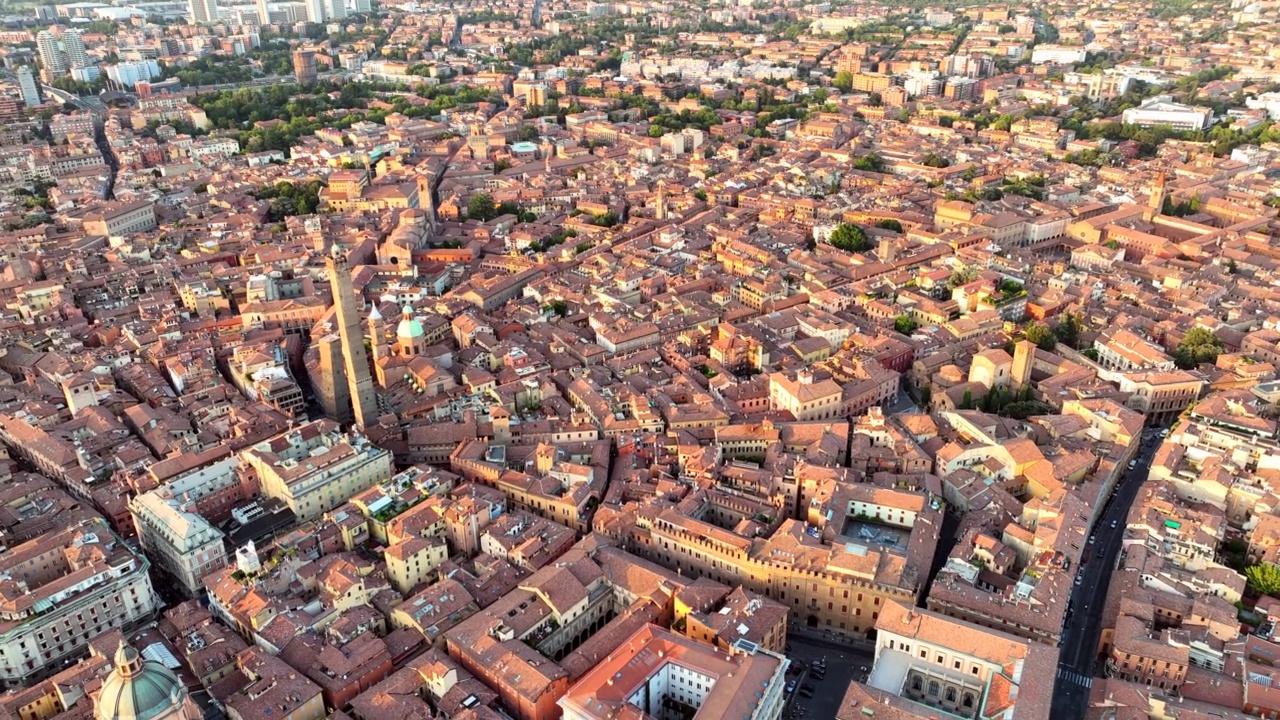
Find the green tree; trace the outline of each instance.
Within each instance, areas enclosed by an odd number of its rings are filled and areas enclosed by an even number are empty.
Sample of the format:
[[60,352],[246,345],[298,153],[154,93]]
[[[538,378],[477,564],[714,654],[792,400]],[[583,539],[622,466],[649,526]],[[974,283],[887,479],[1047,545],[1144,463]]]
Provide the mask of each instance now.
[[882,219],[875,223],[875,227],[881,229],[889,230],[900,233],[903,232],[903,228],[901,224],[898,220],[890,218]]
[[1280,566],[1269,563],[1246,567],[1244,573],[1250,586],[1260,594],[1273,596],[1280,593]]
[[1173,357],[1178,367],[1185,369],[1191,369],[1202,363],[1214,363],[1223,348],[1221,341],[1210,331],[1204,328],[1196,327],[1187,332],[1173,353]]
[[931,403],[932,397],[932,388],[929,384],[924,386],[919,389],[919,406],[924,409],[928,409]]
[[918,324],[914,319],[907,315],[900,315],[895,318],[895,329],[898,333],[909,336],[918,328]]
[[1054,332],[1046,325],[1042,323],[1035,322],[1028,325],[1025,332],[1025,336],[1027,340],[1034,343],[1041,349],[1048,351],[1052,351],[1055,347],[1057,342],[1057,338]]
[[472,195],[468,201],[467,210],[467,216],[470,218],[485,221],[493,217],[496,209],[492,196],[484,192]]
[[837,88],[844,92],[848,92],[852,89],[853,79],[852,73],[845,71],[837,72],[833,80],[833,85]]
[[958,264],[953,269],[952,274],[948,281],[949,287],[954,288],[973,282],[977,277],[977,273],[974,268]]
[[313,180],[297,185],[290,182],[280,182],[273,186],[263,186],[254,194],[258,200],[270,200],[267,222],[279,222],[289,216],[313,214],[319,206],[319,192],[324,184],[319,180]]
[[880,173],[884,173],[884,162],[882,157],[877,153],[873,152],[855,159],[854,168],[858,170]]
[[937,153],[929,152],[924,157],[921,162],[923,165],[936,168],[945,168],[950,165],[950,161]]
[[1005,405],[998,411],[1001,416],[1017,419],[1025,419],[1033,416],[1055,414],[1053,406],[1043,402],[1034,400],[1018,400]]
[[1059,341],[1074,349],[1077,346],[1082,328],[1081,322],[1078,316],[1073,313],[1068,312],[1060,316],[1054,327],[1054,333]]
[[833,246],[848,252],[863,252],[870,248],[870,242],[864,230],[858,225],[851,223],[842,223],[830,234],[829,243]]

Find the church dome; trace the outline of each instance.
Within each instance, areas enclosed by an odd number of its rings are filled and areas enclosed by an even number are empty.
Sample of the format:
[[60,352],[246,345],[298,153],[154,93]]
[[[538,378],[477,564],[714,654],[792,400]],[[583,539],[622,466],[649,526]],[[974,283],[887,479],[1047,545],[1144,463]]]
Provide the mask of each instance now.
[[95,720],[159,720],[182,717],[186,700],[186,689],[174,673],[160,663],[143,659],[136,649],[122,641],[114,659],[115,668],[105,681],[95,703]]
[[397,330],[397,338],[410,339],[424,337],[425,331],[421,323],[414,319],[411,307],[406,305],[403,310],[402,319],[398,325]]

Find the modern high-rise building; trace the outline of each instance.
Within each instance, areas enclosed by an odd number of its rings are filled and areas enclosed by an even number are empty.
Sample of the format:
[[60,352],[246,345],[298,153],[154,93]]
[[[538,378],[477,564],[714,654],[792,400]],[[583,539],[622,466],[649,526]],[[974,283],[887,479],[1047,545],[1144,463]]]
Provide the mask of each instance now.
[[342,351],[344,358],[344,367],[352,402],[354,421],[360,427],[367,428],[376,422],[378,415],[377,401],[363,339],[363,325],[357,309],[349,264],[341,248],[335,244],[327,261]]
[[217,22],[219,18],[219,8],[217,0],[188,0],[190,16],[190,19],[193,24],[205,24]]
[[149,81],[159,77],[161,73],[157,61],[150,59],[131,61],[106,66],[106,73],[109,79],[118,86],[133,88],[139,82]]
[[42,77],[48,82],[67,74],[67,64],[59,46],[57,37],[51,31],[42,31],[37,34],[37,47],[40,60]]
[[326,21],[328,0],[303,0],[306,14],[306,21],[310,23],[321,23]]
[[87,54],[81,31],[76,29],[68,29],[63,32],[63,44],[68,68],[86,67],[91,64]]
[[347,12],[346,0],[327,0],[328,6],[328,19],[333,20],[341,20],[346,18]]
[[372,8],[371,0],[353,0],[352,6],[354,13],[370,13]]
[[256,4],[260,25],[265,26],[271,24],[271,15],[267,0],[257,0]]
[[293,67],[296,81],[301,85],[306,85],[314,83],[317,78],[316,53],[310,50],[300,50],[293,51],[292,55]]
[[37,85],[30,67],[25,65],[18,68],[17,75],[24,104],[28,107],[33,107],[41,103]]

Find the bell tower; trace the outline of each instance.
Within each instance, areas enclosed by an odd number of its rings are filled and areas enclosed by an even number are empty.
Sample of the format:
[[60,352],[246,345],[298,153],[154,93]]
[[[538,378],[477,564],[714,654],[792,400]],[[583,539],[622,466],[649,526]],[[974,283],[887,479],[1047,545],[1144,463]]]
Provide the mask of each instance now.
[[1167,180],[1165,171],[1161,169],[1151,189],[1146,209],[1143,214],[1145,220],[1149,221],[1163,212],[1163,207],[1165,199],[1167,195]]

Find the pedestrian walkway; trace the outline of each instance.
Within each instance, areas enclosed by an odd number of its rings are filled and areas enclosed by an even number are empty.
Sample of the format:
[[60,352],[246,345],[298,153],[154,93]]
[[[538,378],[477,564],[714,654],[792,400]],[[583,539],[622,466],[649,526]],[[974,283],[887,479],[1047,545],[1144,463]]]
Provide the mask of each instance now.
[[1090,688],[1093,681],[1092,677],[1078,672],[1069,667],[1060,665],[1058,670],[1057,677],[1081,686],[1085,688]]

